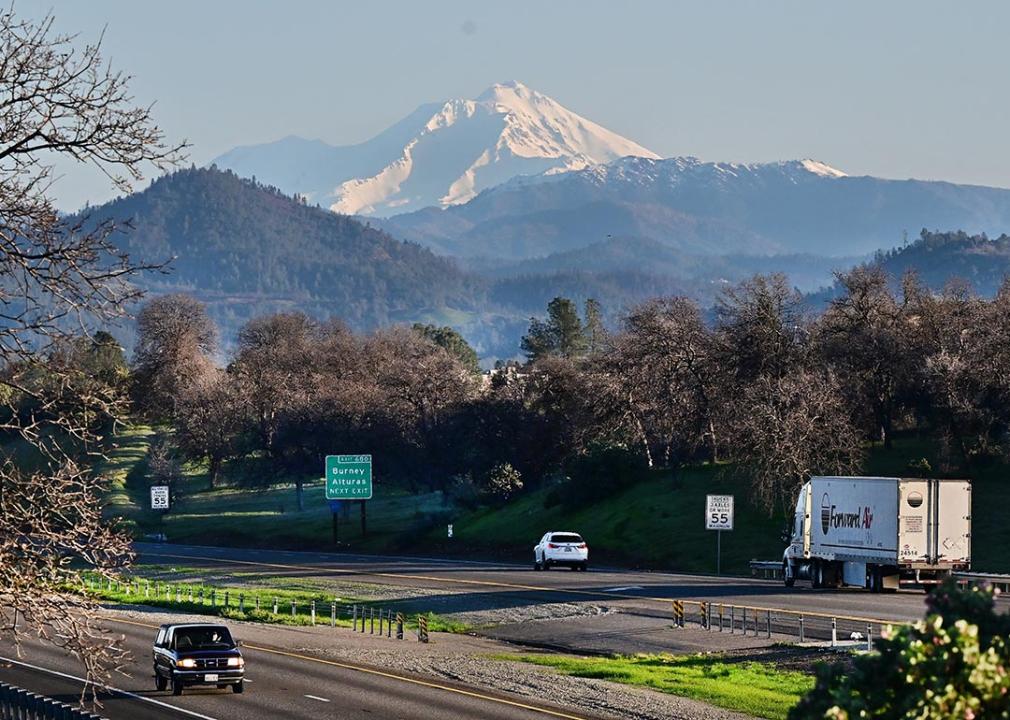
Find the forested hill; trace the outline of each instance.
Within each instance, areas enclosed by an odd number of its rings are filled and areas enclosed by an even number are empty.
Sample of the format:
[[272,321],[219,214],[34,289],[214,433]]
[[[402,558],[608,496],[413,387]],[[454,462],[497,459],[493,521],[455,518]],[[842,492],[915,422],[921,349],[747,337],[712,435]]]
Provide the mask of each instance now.
[[940,290],[949,281],[956,278],[967,281],[976,293],[989,297],[994,295],[1006,276],[1010,275],[1010,236],[1003,234],[993,240],[984,235],[970,235],[964,231],[946,232],[931,232],[923,230],[919,238],[904,247],[876,255],[876,260],[893,278],[900,278],[906,271],[913,270],[925,284],[934,290]]
[[93,222],[106,218],[132,221],[133,230],[117,235],[117,244],[135,259],[156,263],[173,257],[168,274],[147,273],[140,284],[154,293],[187,292],[207,302],[224,333],[231,334],[248,318],[258,314],[297,308],[321,318],[339,317],[358,329],[412,319],[427,312],[442,312],[447,308],[467,311],[479,303],[483,290],[451,262],[413,243],[402,242],[357,220],[306,205],[273,189],[221,170],[189,168],[160,178],[146,190],[86,211]]

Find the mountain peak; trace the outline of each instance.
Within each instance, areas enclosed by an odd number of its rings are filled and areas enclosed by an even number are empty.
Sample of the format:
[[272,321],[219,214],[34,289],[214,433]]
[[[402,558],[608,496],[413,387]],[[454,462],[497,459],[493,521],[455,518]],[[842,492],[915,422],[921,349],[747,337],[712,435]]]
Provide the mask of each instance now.
[[575,113],[549,97],[515,80],[493,84],[475,99],[456,99],[420,107],[406,118],[369,141],[355,146],[314,148],[295,157],[287,142],[235,150],[215,160],[218,165],[246,176],[253,175],[289,193],[298,194],[340,213],[384,216],[419,210],[429,206],[445,207],[468,201],[481,191],[522,175],[574,170],[628,156],[658,157],[655,153]]

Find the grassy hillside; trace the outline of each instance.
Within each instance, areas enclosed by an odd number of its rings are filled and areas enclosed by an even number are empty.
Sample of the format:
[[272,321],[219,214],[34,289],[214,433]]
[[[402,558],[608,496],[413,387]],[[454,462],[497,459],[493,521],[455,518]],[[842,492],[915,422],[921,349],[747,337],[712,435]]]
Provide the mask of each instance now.
[[[782,555],[780,533],[785,521],[781,514],[771,516],[751,505],[746,484],[726,466],[705,465],[674,472],[667,470],[646,471],[636,484],[604,501],[572,509],[567,502],[557,503],[557,492],[550,487],[527,493],[501,508],[468,511],[445,505],[440,494],[409,495],[402,489],[376,485],[376,498],[367,505],[367,536],[361,534],[359,505],[346,503],[340,514],[340,548],[377,552],[411,552],[530,561],[532,544],[547,530],[574,530],[586,536],[595,563],[707,573],[716,570],[716,533],[704,529],[703,515],[706,493],[733,494],[736,498],[735,530],[722,534],[722,572],[746,574],[751,558],[776,559]],[[306,480],[303,511],[299,511],[293,478],[277,477],[265,462],[254,458],[226,467],[224,482],[253,485],[256,479],[268,476],[276,483],[256,488],[229,486],[209,490],[204,467],[187,465],[176,486],[176,503],[168,514],[149,511],[146,455],[159,432],[139,425],[121,433],[101,470],[112,480],[108,513],[124,517],[137,536],[164,532],[171,542],[302,549],[333,549],[330,511],[319,479]],[[1001,461],[973,465],[974,566],[987,571],[1010,571],[1010,559],[1004,551],[1010,540],[1002,509],[1010,502],[1010,468]],[[872,447],[867,463],[866,474],[920,476],[924,470],[910,470],[910,463],[926,461],[932,469],[940,466],[930,443],[905,437],[890,451]],[[454,538],[446,538],[446,523],[454,524]]]
[[[652,568],[670,568],[698,572],[714,572],[716,568],[716,532],[704,530],[705,494],[734,494],[737,499],[735,531],[722,533],[722,567],[724,572],[746,572],[749,560],[757,556],[774,557],[781,554],[781,545],[778,538],[784,521],[781,517],[770,517],[746,501],[746,488],[721,465],[685,469],[676,475],[669,471],[650,472],[637,484],[607,501],[570,512],[564,506],[544,507],[550,496],[550,489],[530,493],[500,509],[489,509],[459,518],[455,524],[452,545],[481,549],[489,554],[506,550],[523,560],[532,559],[532,547],[544,532],[551,529],[578,531],[586,538],[594,561]],[[429,535],[430,546],[451,550],[450,544],[439,535]]]

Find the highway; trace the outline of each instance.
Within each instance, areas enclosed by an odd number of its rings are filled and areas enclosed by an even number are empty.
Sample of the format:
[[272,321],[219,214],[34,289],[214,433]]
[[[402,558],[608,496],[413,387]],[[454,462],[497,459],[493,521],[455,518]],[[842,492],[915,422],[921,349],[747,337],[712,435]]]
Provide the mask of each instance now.
[[138,563],[172,564],[213,569],[257,568],[278,576],[356,578],[363,582],[447,592],[446,598],[433,597],[429,601],[439,613],[454,607],[460,610],[562,602],[605,602],[620,607],[669,611],[669,600],[684,599],[764,607],[799,612],[865,617],[890,621],[910,621],[923,617],[925,595],[920,589],[878,594],[856,589],[811,589],[805,582],[786,589],[780,581],[595,568],[585,574],[562,569],[538,572],[525,565],[407,557],[277,551],[163,544],[137,544]]
[[[535,703],[460,685],[410,676],[356,664],[333,661],[244,639],[252,631],[246,626],[235,632],[247,661],[247,689],[242,695],[214,688],[190,688],[180,697],[155,690],[150,664],[151,643],[156,629],[153,625],[109,619],[109,630],[125,635],[125,645],[132,655],[131,677],[115,676],[112,685],[116,692],[102,692],[100,714],[112,720],[145,720],[149,718],[199,718],[207,720],[338,718],[350,720],[384,718],[465,718],[497,720],[580,720],[591,716],[539,702]],[[70,703],[78,702],[82,686],[78,661],[53,647],[32,641],[26,643],[23,657],[19,658],[11,646],[0,646],[0,680]]]

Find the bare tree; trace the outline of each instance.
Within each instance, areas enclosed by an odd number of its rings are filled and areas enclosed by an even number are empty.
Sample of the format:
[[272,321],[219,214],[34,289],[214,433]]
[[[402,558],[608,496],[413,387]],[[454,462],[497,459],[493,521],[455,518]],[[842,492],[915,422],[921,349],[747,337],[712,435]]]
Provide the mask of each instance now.
[[224,461],[235,454],[248,414],[244,397],[235,378],[223,370],[213,369],[197,379],[183,391],[178,401],[174,418],[176,437],[180,450],[191,459],[207,459],[209,487],[215,488]]
[[878,266],[860,266],[846,273],[837,273],[836,278],[844,293],[833,301],[828,309],[815,325],[815,336],[823,358],[836,370],[854,400],[851,405],[870,436],[882,439],[886,448],[891,448],[893,422],[914,375],[915,357],[908,345],[909,332],[908,317],[890,290],[888,275]]
[[734,405],[732,447],[740,471],[750,479],[756,500],[769,511],[777,507],[787,507],[797,486],[814,474],[858,474],[864,455],[862,438],[850,419],[842,390],[832,373],[798,370],[782,377],[762,376],[749,385]]
[[643,443],[649,465],[654,463],[653,448],[660,449],[663,465],[672,462],[677,444],[690,449],[703,443],[713,461],[719,458],[721,387],[725,382],[714,334],[706,327],[696,304],[684,297],[652,299],[632,309],[625,321],[625,332],[612,339],[612,347],[603,360],[608,376],[620,387],[617,397],[606,402],[625,408],[632,427]]
[[122,408],[83,381],[79,368],[59,360],[66,347],[95,324],[117,317],[138,293],[127,281],[143,268],[118,251],[112,239],[113,223],[84,221],[70,226],[58,213],[50,199],[53,159],[61,157],[100,168],[117,188],[125,192],[149,164],[164,168],[178,160],[182,147],[166,145],[147,108],[135,106],[128,92],[128,77],[111,70],[102,59],[98,44],[77,48],[73,38],[54,33],[52,16],[39,21],[20,19],[12,9],[0,12],[0,388],[0,429],[8,439],[32,446],[40,460],[32,471],[4,456],[0,460],[0,601],[9,611],[0,630],[0,637],[18,643],[25,632],[38,635],[78,656],[91,680],[102,676],[123,660],[119,644],[97,627],[94,604],[66,588],[72,561],[110,573],[130,559],[128,539],[102,518],[100,499],[104,483],[89,471],[101,439],[87,419],[92,412],[118,416]]
[[212,355],[216,349],[217,331],[202,302],[182,293],[154,298],[142,307],[137,317],[137,341],[134,353],[134,392],[138,407],[156,418],[167,418],[175,415],[179,400],[189,388],[213,371]]

